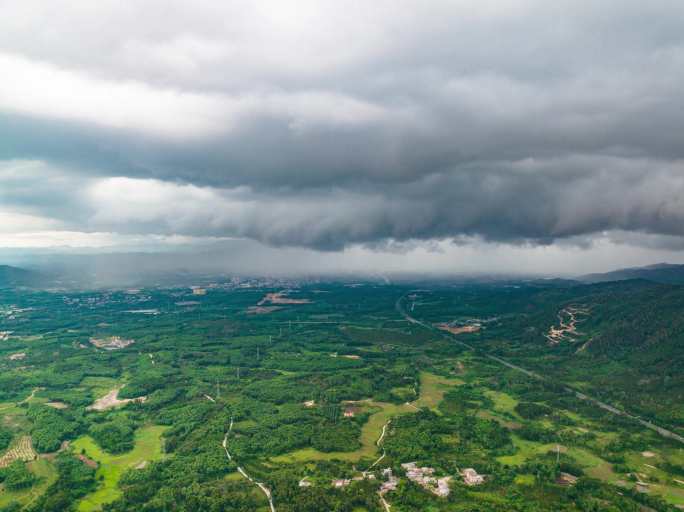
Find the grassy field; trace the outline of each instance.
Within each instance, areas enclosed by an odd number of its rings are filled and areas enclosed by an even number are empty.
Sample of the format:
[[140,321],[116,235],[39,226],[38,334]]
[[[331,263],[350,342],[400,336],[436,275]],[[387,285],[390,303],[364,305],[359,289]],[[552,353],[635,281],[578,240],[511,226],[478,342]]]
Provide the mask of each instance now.
[[16,431],[25,431],[29,429],[30,425],[26,418],[26,410],[20,407],[15,402],[2,402],[0,405],[0,425]]
[[496,458],[500,463],[511,466],[518,466],[523,464],[526,460],[535,456],[549,451],[555,449],[556,445],[554,444],[542,444],[522,439],[520,437],[513,435],[512,437],[513,443],[517,449],[517,452],[513,455],[502,456]]
[[[615,481],[615,477],[610,464],[586,450],[578,447],[568,447],[561,444],[560,447],[561,453],[565,453],[574,458],[585,470],[590,476],[607,481]],[[514,455],[497,457],[498,462],[511,466],[519,466],[532,457],[549,452],[555,452],[558,445],[554,443],[543,444],[525,440],[513,434],[512,439],[517,451]]]
[[26,412],[15,403],[13,402],[4,402],[0,404],[0,415],[3,416],[10,415],[23,414]]
[[657,484],[651,486],[652,492],[659,494],[669,503],[679,506],[684,506],[684,485],[674,483],[676,484],[670,485]]
[[148,426],[140,429],[136,432],[134,449],[129,452],[119,455],[111,455],[101,449],[90,436],[84,436],[76,440],[72,445],[75,453],[80,453],[83,449],[87,456],[100,464],[96,474],[97,479],[103,478],[99,488],[94,492],[86,496],[78,503],[78,512],[87,512],[101,510],[102,506],[117,499],[121,493],[117,486],[120,477],[127,469],[132,468],[145,461],[157,460],[163,457],[161,435],[167,427],[157,426]]
[[[684,485],[669,477],[669,475],[659,467],[664,461],[662,454],[656,453],[654,457],[647,457],[640,453],[629,453],[626,458],[629,466],[633,468],[641,475],[643,480],[653,483],[650,487],[652,493],[661,495],[667,501],[675,505],[684,505]],[[668,458],[672,459],[675,458],[670,455]],[[684,451],[680,449],[679,452]]]
[[43,494],[47,489],[57,479],[57,471],[51,462],[45,459],[38,459],[28,464],[28,468],[38,479],[38,483],[29,489],[12,492],[5,490],[0,484],[0,507],[4,507],[14,502],[26,506]]
[[93,397],[97,397],[98,398],[105,395],[114,388],[118,387],[122,384],[115,379],[107,377],[101,377],[87,376],[81,381],[80,386],[84,387],[89,389]]
[[[650,489],[651,494],[662,496],[668,502],[675,505],[684,505],[684,485],[673,481],[669,481],[667,474],[661,470],[657,468],[658,462],[662,461],[662,457],[647,458],[638,453],[633,453],[627,456],[627,461],[630,466],[636,469],[642,475],[644,480],[651,482]],[[588,476],[614,484],[621,480],[620,476],[614,472],[611,464],[583,448],[579,447],[568,447],[562,446],[562,453],[566,453],[578,462]],[[556,444],[542,444],[524,440],[514,435],[513,442],[518,450],[516,454],[496,458],[500,463],[514,466],[518,466],[534,456],[556,450]],[[632,487],[632,483],[627,482],[622,478],[623,484]],[[516,483],[522,484],[523,482],[516,479]]]
[[464,384],[462,380],[455,378],[449,378],[425,372],[421,372],[420,377],[421,386],[419,399],[413,403],[418,407],[427,407],[431,409],[436,409],[438,405],[442,400],[444,395],[448,389],[454,386]]
[[383,426],[395,415],[417,412],[420,407],[436,408],[447,390],[451,387],[463,383],[460,379],[448,378],[428,373],[423,371],[420,376],[421,382],[421,393],[420,398],[411,404],[402,404],[398,405],[382,402],[367,402],[368,406],[380,409],[370,416],[369,420],[363,425],[360,440],[362,445],[360,449],[350,452],[321,452],[312,448],[306,448],[272,458],[272,462],[293,462],[337,459],[355,462],[363,458],[371,458],[377,455],[378,451],[376,443],[381,434]]
[[503,413],[509,413],[518,418],[519,418],[518,414],[515,412],[515,408],[519,401],[507,394],[502,392],[492,390],[488,390],[484,393],[494,402],[494,407],[495,411]]
[[521,474],[516,476],[514,482],[518,485],[528,486],[529,485],[534,485],[535,481],[535,476],[531,474]]
[[416,408],[405,404],[397,405],[381,402],[368,402],[367,405],[379,409],[379,411],[371,415],[369,420],[363,425],[360,439],[362,446],[357,450],[349,452],[321,452],[313,448],[306,448],[272,458],[272,461],[289,463],[303,461],[330,460],[336,459],[355,462],[363,458],[373,458],[378,451],[376,443],[381,434],[383,425],[392,417],[401,414],[416,412]]

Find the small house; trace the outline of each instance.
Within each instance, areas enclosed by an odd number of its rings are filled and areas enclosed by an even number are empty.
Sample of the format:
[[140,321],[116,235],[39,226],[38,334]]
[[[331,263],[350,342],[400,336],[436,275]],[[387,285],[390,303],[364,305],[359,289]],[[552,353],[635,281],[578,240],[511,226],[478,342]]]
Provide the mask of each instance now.
[[471,486],[483,484],[485,479],[484,475],[478,474],[476,470],[472,468],[467,468],[462,471],[461,475],[465,484]]

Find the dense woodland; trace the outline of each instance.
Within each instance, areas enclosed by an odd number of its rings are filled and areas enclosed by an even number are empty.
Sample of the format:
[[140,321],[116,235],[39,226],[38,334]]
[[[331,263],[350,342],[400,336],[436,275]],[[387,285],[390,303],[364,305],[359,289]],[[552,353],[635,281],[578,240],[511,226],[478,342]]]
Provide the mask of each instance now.
[[[576,397],[567,387],[577,388],[680,433],[684,424],[682,327],[684,292],[680,287],[637,281],[584,286],[553,286],[540,284],[439,286],[347,285],[322,283],[293,285],[287,296],[310,301],[256,314],[251,309],[268,293],[286,287],[237,288],[216,285],[200,296],[185,287],[123,291],[0,291],[0,331],[10,333],[0,344],[0,462],[0,511],[104,510],[109,511],[268,511],[266,496],[254,481],[269,489],[277,511],[381,511],[383,498],[397,511],[674,511],[684,500],[684,452],[681,445]],[[405,462],[431,467],[437,477],[451,476],[449,496],[441,497],[406,477]],[[553,344],[543,335],[559,321],[559,311],[575,304],[586,309],[572,338]],[[444,322],[481,327],[475,332],[452,335],[433,327]],[[545,376],[537,380],[486,357],[499,356]],[[90,342],[114,337],[135,342],[109,351]],[[466,485],[460,473],[467,467],[486,477],[480,485]],[[389,478],[386,468],[398,479],[396,489],[380,494],[379,489]],[[96,407],[97,401],[117,390],[115,405]],[[424,325],[408,322],[397,306],[398,302]],[[578,480],[562,481],[564,473]],[[238,473],[238,465],[252,480]]]

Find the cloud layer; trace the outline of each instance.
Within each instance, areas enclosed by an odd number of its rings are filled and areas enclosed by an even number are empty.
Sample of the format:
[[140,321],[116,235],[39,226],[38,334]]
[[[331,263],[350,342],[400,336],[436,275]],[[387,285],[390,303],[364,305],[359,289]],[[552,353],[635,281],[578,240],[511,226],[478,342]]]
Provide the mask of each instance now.
[[0,31],[0,149],[0,233],[75,232],[160,237],[244,237],[272,245],[334,250],[404,241],[468,238],[510,244],[581,243],[605,232],[620,232],[622,242],[650,245],[659,237],[674,248],[684,233],[684,6],[680,1],[583,1],[289,2],[147,2],[143,4],[25,1],[3,6]]

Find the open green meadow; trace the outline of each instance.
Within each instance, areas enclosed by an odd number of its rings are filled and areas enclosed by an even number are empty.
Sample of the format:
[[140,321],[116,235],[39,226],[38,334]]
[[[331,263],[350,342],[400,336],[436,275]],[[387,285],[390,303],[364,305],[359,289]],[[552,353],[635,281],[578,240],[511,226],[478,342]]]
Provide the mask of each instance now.
[[124,472],[163,458],[162,448],[163,444],[161,437],[167,427],[159,426],[147,426],[139,429],[135,434],[135,445],[131,451],[120,455],[112,455],[105,452],[99,447],[91,437],[87,436],[76,439],[72,445],[74,452],[78,454],[82,453],[89,458],[97,462],[99,466],[96,473],[96,478],[99,484],[96,491],[83,497],[78,504],[78,511],[83,512],[100,511],[103,505],[114,501],[122,494],[116,485]]

